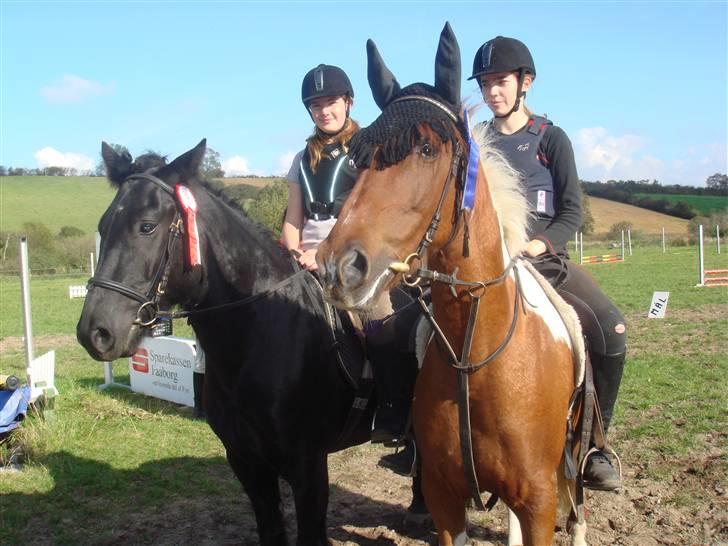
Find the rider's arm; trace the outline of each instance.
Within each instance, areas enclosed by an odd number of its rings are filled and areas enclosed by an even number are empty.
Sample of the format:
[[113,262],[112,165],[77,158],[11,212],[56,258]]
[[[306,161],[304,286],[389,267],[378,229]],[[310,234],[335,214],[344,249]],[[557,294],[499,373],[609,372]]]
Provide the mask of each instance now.
[[285,246],[290,250],[298,250],[301,238],[301,231],[303,224],[303,205],[300,184],[288,182],[288,204],[282,230],[282,239]]
[[580,182],[578,177],[572,145],[566,133],[559,127],[553,126],[548,128],[542,142],[542,146],[554,184],[554,194],[556,214],[542,234],[538,236],[551,250],[565,248],[567,242],[573,238],[575,233],[580,229],[582,220],[582,195]]
[[288,199],[286,213],[282,229],[281,240],[287,249],[298,251],[301,239],[301,232],[303,225],[303,200],[298,175],[303,151],[297,153],[286,176],[288,183]]

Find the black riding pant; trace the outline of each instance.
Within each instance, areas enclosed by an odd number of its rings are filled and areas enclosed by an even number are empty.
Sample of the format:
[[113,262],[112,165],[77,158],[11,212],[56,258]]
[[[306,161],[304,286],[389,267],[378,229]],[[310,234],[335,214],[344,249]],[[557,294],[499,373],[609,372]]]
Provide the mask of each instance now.
[[[531,261],[536,269],[552,284],[567,303],[573,306],[580,320],[583,330],[586,335],[590,351],[594,354],[608,357],[622,355],[626,352],[626,332],[625,319],[621,313],[599,287],[589,273],[580,266],[559,257],[541,258]],[[566,270],[561,271],[562,263]]]

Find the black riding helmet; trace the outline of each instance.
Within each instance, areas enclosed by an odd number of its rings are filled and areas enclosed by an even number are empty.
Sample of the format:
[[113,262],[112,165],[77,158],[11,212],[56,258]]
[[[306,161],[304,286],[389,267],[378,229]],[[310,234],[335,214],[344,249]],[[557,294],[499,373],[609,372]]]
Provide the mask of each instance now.
[[318,66],[310,70],[305,76],[302,83],[301,92],[301,98],[304,105],[308,110],[311,101],[320,97],[346,95],[352,98],[354,97],[354,93],[352,85],[347,75],[341,68],[331,65],[319,64]]
[[474,58],[472,75],[468,79],[478,79],[483,75],[507,72],[518,72],[518,86],[517,97],[513,108],[509,113],[501,117],[506,117],[518,109],[521,97],[526,95],[521,90],[525,74],[531,74],[535,80],[536,74],[535,65],[530,52],[524,43],[516,39],[502,36],[497,36],[482,45],[477,51]]

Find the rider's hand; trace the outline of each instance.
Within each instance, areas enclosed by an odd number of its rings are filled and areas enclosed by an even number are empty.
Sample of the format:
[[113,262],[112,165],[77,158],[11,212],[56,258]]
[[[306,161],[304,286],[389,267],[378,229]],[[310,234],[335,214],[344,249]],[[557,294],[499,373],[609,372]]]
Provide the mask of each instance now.
[[538,239],[533,239],[526,244],[523,249],[523,254],[529,257],[536,257],[546,252],[547,248],[544,242]]
[[316,260],[317,249],[310,249],[306,251],[301,253],[297,258],[300,265],[306,269],[310,271],[316,271],[318,268]]

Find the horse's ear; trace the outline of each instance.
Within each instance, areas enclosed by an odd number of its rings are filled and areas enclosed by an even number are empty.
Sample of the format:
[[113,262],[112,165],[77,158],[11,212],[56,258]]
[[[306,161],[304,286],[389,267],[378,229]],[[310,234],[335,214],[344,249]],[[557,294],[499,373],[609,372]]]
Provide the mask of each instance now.
[[105,166],[108,179],[113,185],[118,187],[132,171],[132,158],[128,150],[124,149],[122,153],[118,153],[113,147],[102,141],[101,155]]
[[199,169],[204,157],[206,150],[206,139],[202,139],[197,146],[178,157],[168,165],[163,168],[163,171],[177,174],[180,179],[173,182],[181,182],[188,183],[198,178],[199,174]]
[[461,57],[458,42],[448,21],[442,30],[435,61],[435,88],[442,97],[452,104],[456,105],[460,105],[461,65]]
[[399,94],[401,88],[393,74],[385,65],[380,55],[374,42],[370,38],[367,42],[368,72],[368,81],[376,104],[383,110],[391,100]]

